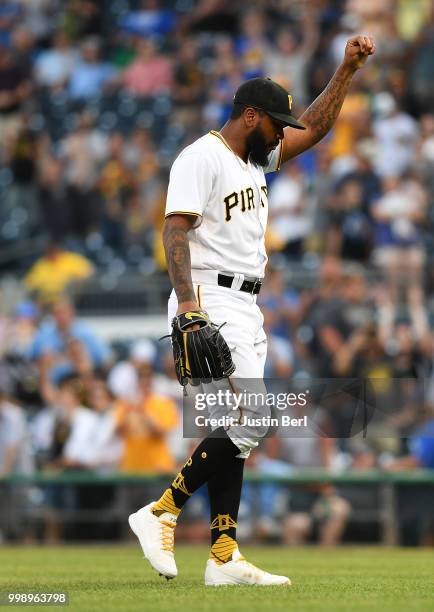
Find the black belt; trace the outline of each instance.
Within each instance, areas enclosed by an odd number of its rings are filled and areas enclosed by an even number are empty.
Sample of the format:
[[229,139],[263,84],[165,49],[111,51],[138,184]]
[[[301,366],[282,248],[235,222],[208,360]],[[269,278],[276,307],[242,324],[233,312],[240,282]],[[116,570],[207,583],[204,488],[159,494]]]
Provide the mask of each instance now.
[[[257,278],[245,279],[242,284],[238,290],[246,292],[252,294],[252,295],[259,294],[261,287],[262,283],[262,279]],[[235,277],[229,275],[218,273],[218,285],[223,286],[227,288],[233,288],[232,285]]]

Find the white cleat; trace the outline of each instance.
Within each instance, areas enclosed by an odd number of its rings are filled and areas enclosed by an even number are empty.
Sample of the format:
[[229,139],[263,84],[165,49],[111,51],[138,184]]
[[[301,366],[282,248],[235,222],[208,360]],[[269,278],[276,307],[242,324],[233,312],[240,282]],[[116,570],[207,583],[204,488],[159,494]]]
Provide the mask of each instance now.
[[174,557],[174,532],[176,525],[176,516],[168,512],[164,513],[158,517],[150,511],[155,502],[154,501],[130,515],[128,520],[130,527],[139,540],[145,557],[159,574],[169,579],[176,577],[178,573]]
[[238,585],[265,586],[281,585],[290,586],[291,582],[290,579],[284,576],[274,575],[264,571],[258,568],[244,559],[240,552],[237,549],[232,556],[232,560],[226,563],[219,565],[212,559],[208,560],[205,573],[205,586]]

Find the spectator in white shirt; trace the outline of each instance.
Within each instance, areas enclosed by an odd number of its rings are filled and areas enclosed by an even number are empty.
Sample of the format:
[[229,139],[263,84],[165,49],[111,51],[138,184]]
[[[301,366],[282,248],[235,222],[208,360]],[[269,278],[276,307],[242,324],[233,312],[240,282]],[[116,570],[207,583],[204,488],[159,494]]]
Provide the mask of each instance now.
[[[114,414],[115,407],[114,399],[107,386],[104,376],[99,374],[94,374],[87,384],[86,403],[92,409],[95,416],[94,428],[91,433],[92,445],[87,447],[81,458],[82,467],[92,470],[98,473],[112,473],[117,470],[123,453],[123,443],[117,432],[117,425]],[[109,483],[105,484],[99,483],[98,486],[92,487],[87,486],[79,487],[77,493],[78,508],[91,513],[90,518],[97,517],[86,524],[86,531],[94,538],[104,540],[119,536],[119,522],[113,519],[113,515],[110,511],[115,501],[118,490],[117,486]]]
[[120,362],[115,365],[111,371],[108,378],[108,387],[111,393],[118,399],[134,403],[139,399],[139,390],[138,369],[147,364],[152,365],[156,357],[156,349],[154,343],[148,339],[141,339],[133,343],[130,351],[129,360]]
[[96,417],[95,424],[95,429],[92,437],[93,441],[92,445],[88,450],[87,458],[85,456],[85,464],[90,468],[100,471],[113,471],[117,469],[122,456],[123,448],[122,441],[117,432],[117,424],[114,417],[114,398],[108,388],[104,376],[94,375],[91,380],[87,394],[87,402],[90,408],[93,410]]
[[312,226],[312,219],[308,207],[309,203],[302,173],[295,163],[285,166],[270,188],[269,198],[269,223],[267,239],[271,250],[278,250],[291,257],[298,258],[302,253],[302,246],[304,240],[311,230]]
[[423,301],[422,278],[423,265],[426,257],[422,229],[427,217],[427,209],[428,199],[426,191],[418,179],[410,174],[404,177],[389,177],[383,182],[384,194],[372,206],[372,215],[376,223],[375,228],[375,246],[374,257],[375,261],[385,275],[391,298],[396,302],[399,290],[405,290],[410,305],[421,305]]
[[[41,368],[41,393],[49,407],[44,411],[43,420],[45,427],[49,427],[52,433],[49,442],[50,449],[47,455],[50,460],[44,467],[51,471],[76,470],[88,469],[87,461],[92,449],[94,435],[97,428],[98,419],[96,413],[83,406],[84,388],[82,382],[75,373],[66,375],[59,381],[57,387],[53,386],[47,374],[48,368]],[[79,507],[79,492],[78,487],[70,484],[54,484],[44,488],[45,498],[45,538],[47,542],[58,543],[61,538],[66,519],[70,517],[70,513]],[[34,427],[34,432],[41,432],[41,423],[35,422]]]
[[376,166],[376,171],[383,177],[391,177],[399,175],[409,167],[415,158],[419,132],[418,124],[411,116],[399,109],[395,100],[391,94],[387,92],[378,93],[374,100],[374,109],[379,117],[373,123],[374,136],[378,142],[378,150]]
[[62,31],[57,31],[53,38],[53,44],[52,48],[42,52],[36,60],[35,73],[37,82],[41,85],[49,87],[64,87],[67,83],[72,72],[78,60],[78,52],[71,46],[70,41],[66,33]]

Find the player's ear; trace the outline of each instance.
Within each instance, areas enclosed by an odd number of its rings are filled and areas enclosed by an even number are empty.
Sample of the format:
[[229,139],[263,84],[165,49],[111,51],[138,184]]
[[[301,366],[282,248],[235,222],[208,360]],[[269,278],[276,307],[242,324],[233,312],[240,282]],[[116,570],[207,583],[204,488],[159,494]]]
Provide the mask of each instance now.
[[249,107],[247,107],[244,112],[244,120],[247,128],[252,128],[256,127],[258,116],[256,109]]

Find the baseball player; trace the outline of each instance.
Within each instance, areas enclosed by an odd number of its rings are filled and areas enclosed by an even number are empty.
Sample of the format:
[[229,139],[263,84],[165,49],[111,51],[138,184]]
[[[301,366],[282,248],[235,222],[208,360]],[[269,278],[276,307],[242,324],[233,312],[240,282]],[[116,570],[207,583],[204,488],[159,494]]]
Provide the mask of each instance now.
[[[172,165],[168,190],[163,240],[173,289],[168,306],[168,316],[179,382],[193,382],[196,376],[205,387],[236,389],[238,382],[251,379],[256,387],[261,385],[266,355],[266,338],[263,328],[263,317],[256,303],[267,261],[264,244],[268,207],[265,174],[278,170],[282,164],[311,147],[323,138],[335,123],[354,74],[376,50],[371,36],[357,36],[348,40],[343,60],[325,89],[297,121],[292,114],[292,98],[281,86],[269,79],[256,78],[243,83],[235,94],[232,115],[220,131],[211,131],[184,149]],[[233,584],[254,585],[290,585],[289,578],[268,573],[247,562],[238,549],[236,537],[237,518],[242,484],[244,460],[265,434],[267,427],[236,425],[218,428],[201,442],[161,498],[140,509],[129,517],[129,522],[153,568],[168,579],[178,575],[174,555],[174,534],[177,518],[188,499],[204,482],[208,485],[211,513],[211,549],[205,572],[205,584],[212,586]],[[208,412],[214,416],[228,411],[228,407],[210,407]]]

